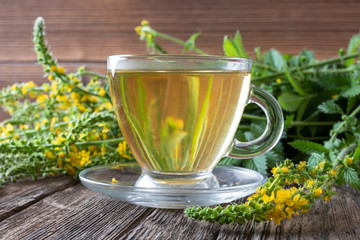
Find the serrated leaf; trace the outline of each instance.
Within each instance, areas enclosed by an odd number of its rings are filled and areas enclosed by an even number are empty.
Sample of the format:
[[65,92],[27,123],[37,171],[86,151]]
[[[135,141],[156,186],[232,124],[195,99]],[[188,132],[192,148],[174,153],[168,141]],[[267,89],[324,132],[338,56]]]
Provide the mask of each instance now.
[[262,155],[249,159],[244,160],[244,164],[246,168],[252,169],[260,172],[265,174],[266,173],[267,165],[267,161],[265,155]]
[[347,183],[357,190],[360,190],[360,180],[356,171],[352,168],[349,167],[344,169],[344,178]]
[[309,166],[314,167],[318,165],[324,158],[324,156],[316,153],[312,153],[307,162]]
[[278,101],[280,105],[284,110],[289,112],[293,112],[297,110],[304,100],[305,98],[301,96],[294,94],[290,92],[284,92],[280,94],[278,98]]
[[314,142],[303,140],[296,140],[294,141],[289,143],[289,145],[302,152],[309,154],[317,153],[319,154],[328,152],[329,150],[322,145]]
[[325,113],[330,114],[342,113],[342,111],[341,107],[332,100],[328,100],[328,101],[321,103],[318,107],[318,109]]
[[355,85],[357,86],[352,86],[343,91],[341,95],[346,98],[354,97],[360,94],[360,85]]
[[251,132],[248,131],[244,133],[244,134],[246,141],[250,141],[254,139],[255,139],[254,134]]
[[254,164],[255,162],[256,169],[260,172],[264,174],[266,174],[267,166],[267,159],[265,155],[259,155],[261,156],[257,156],[253,158]]
[[[347,50],[347,53],[348,55],[353,54],[358,50],[360,43],[360,34],[355,34],[357,35],[353,35],[349,42]],[[348,66],[355,64],[355,59],[349,59],[345,61],[345,65]]]
[[249,58],[249,57],[245,50],[243,46],[242,39],[239,31],[236,31],[234,38],[232,39],[227,36],[224,37],[223,48],[224,52],[226,56],[237,57],[242,57]]
[[274,49],[270,49],[269,51],[265,53],[264,58],[264,63],[269,65],[279,70],[280,71],[284,71],[285,67],[285,62],[282,56],[279,51],[278,51]]

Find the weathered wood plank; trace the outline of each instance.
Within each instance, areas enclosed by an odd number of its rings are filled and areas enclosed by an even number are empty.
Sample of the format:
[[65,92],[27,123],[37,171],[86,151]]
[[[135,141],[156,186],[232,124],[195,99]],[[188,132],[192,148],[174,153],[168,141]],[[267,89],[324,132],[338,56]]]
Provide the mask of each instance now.
[[292,220],[285,220],[278,226],[273,222],[255,223],[251,222],[242,226],[234,225],[222,226],[217,239],[227,239],[231,240],[240,239],[358,239],[360,235],[360,230],[358,226],[360,225],[360,216],[356,213],[360,212],[360,192],[354,190],[348,187],[336,188],[337,193],[333,200],[325,204],[324,202],[316,202],[311,210],[307,213],[294,216]]
[[19,180],[18,182],[5,184],[0,190],[0,221],[20,211],[46,197],[58,191],[62,190],[75,183],[72,177],[66,176],[60,176],[58,177],[53,177],[50,182],[48,179],[43,179],[35,181],[23,180]]
[[183,210],[172,210],[156,209],[152,214],[148,216],[137,226],[130,232],[119,239],[145,239],[150,240],[155,239],[159,240],[166,239],[178,240],[191,239],[200,239],[198,240],[207,239],[216,239],[219,232],[219,224],[213,224],[205,222],[198,222],[186,218],[183,213]]
[[116,239],[120,237],[124,231],[126,232],[129,227],[132,228],[133,224],[150,214],[153,210],[148,208],[132,205],[114,200],[94,192],[86,188],[81,183],[56,193],[33,204],[27,208],[2,221],[0,225],[0,239],[46,239],[50,238],[61,239]]
[[[185,40],[193,33],[200,31],[204,33],[197,41],[198,45],[210,54],[222,54],[221,44],[224,35],[233,34],[237,28],[242,32],[245,45],[247,50],[252,53],[254,47],[259,46],[264,50],[275,47],[284,53],[298,53],[302,48],[315,49],[320,59],[336,55],[338,48],[345,47],[350,37],[359,31],[360,20],[358,13],[360,2],[356,0],[336,1],[314,0],[293,1],[233,0],[200,2],[188,0],[142,0],[124,1],[120,4],[115,0],[102,1],[86,0],[73,1],[69,0],[50,2],[43,0],[18,1],[0,0],[0,61],[32,61],[36,58],[32,48],[32,24],[37,16],[43,16],[47,22],[48,39],[56,56],[61,60],[84,61],[101,61],[109,55],[114,54],[130,54],[146,52],[145,45],[139,41],[134,29],[142,19],[148,19],[154,28]],[[163,46],[173,53],[180,53],[182,49],[175,45],[167,43]]]

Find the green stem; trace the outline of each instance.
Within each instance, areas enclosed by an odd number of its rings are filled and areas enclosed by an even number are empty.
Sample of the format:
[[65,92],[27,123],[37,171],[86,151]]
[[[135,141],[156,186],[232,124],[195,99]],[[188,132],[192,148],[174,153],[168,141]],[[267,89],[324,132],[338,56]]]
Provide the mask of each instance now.
[[[169,41],[173,42],[180,45],[185,46],[186,44],[186,42],[174,37],[170,36],[169,35],[158,32],[153,29],[149,28],[151,27],[146,28],[144,27],[146,31],[147,31],[153,35],[153,36],[162,38]],[[196,47],[194,47],[191,49],[198,53],[204,55],[208,55],[207,53]]]
[[95,73],[94,72],[82,71],[83,72],[78,72],[72,75],[76,77],[85,75],[92,76],[96,77],[100,79],[107,80],[107,77],[106,76]]
[[[348,55],[343,57],[333,58],[335,59],[330,59],[322,61],[312,64],[307,65],[300,67],[297,69],[295,68],[289,69],[289,73],[291,73],[297,71],[298,69],[302,71],[302,70],[319,67],[325,65],[335,63],[349,59],[355,58],[359,56],[359,53],[355,53],[355,54]],[[252,80],[253,82],[258,81],[262,81],[275,78],[280,77],[286,74],[285,71],[281,71],[283,72],[276,73],[266,76],[260,77],[256,77],[252,78]]]
[[248,114],[244,114],[243,113],[242,118],[254,120],[259,120],[266,121],[266,117],[264,117]]
[[299,126],[331,126],[336,122],[323,122],[317,121],[313,122],[299,121],[293,121],[290,126],[290,127]]
[[[343,120],[338,128],[334,130],[333,134],[330,139],[330,142],[332,142],[335,138],[339,132],[344,126],[346,124],[346,120],[344,120],[344,122]],[[348,116],[350,117],[354,117],[360,110],[360,105]]]
[[341,73],[353,72],[355,70],[351,69],[328,69],[324,70],[317,70],[319,71],[314,70],[310,70],[302,71],[303,74],[318,74],[316,73],[324,74]]

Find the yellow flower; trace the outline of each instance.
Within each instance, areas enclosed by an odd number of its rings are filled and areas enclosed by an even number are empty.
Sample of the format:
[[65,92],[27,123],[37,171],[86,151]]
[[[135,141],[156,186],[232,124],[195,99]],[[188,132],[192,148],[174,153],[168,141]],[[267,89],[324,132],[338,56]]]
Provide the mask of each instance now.
[[70,121],[69,120],[68,116],[64,116],[63,119],[64,122]]
[[20,129],[24,130],[28,129],[28,125],[24,124],[20,124],[19,127]]
[[352,164],[353,162],[353,160],[350,156],[347,160],[347,164],[348,166]]
[[53,75],[49,74],[48,76],[48,80],[51,81],[53,81],[55,79]]
[[307,185],[310,187],[312,187],[314,185],[314,181],[311,179],[307,181]]
[[59,168],[63,168],[63,161],[61,160],[59,160],[58,159],[57,164]]
[[41,94],[37,96],[36,102],[41,103],[43,103],[47,98],[48,100],[48,95],[46,94]]
[[147,20],[142,20],[141,23],[142,26],[148,26],[149,25],[149,21]]
[[281,189],[276,192],[276,199],[274,199],[274,202],[278,204],[279,206],[283,208],[285,203],[290,206],[294,205],[292,200],[290,200],[291,196],[291,191],[288,189]]
[[278,168],[277,167],[273,167],[275,168],[272,168],[271,172],[274,174],[276,174],[278,172]]
[[70,145],[70,150],[73,152],[78,152],[78,148],[74,145]]
[[336,176],[337,175],[337,171],[335,170],[331,170],[330,173],[332,176]]
[[140,35],[141,35],[141,26],[136,26],[138,27],[134,27],[136,28],[134,29],[137,34]]
[[52,65],[50,68],[51,71],[55,72],[57,69],[56,65]]
[[314,191],[314,195],[316,196],[320,196],[322,194],[322,190],[323,189],[319,188],[315,190]]
[[331,196],[324,196],[324,198],[323,198],[325,201],[326,202],[330,201],[332,198]]
[[265,215],[264,218],[268,220],[269,219],[274,220],[276,225],[279,225],[282,220],[286,217],[285,213],[284,213],[282,208],[278,205],[274,208],[276,209],[269,210]]
[[65,166],[65,171],[70,175],[75,175],[76,171],[75,170],[71,165],[67,164]]
[[99,95],[103,97],[103,95],[104,97],[106,93],[104,88],[101,88],[99,91]]
[[40,123],[39,122],[35,122],[35,128],[36,130],[40,130]]
[[280,84],[281,83],[281,79],[279,77],[278,79],[277,77],[276,82]]
[[15,91],[17,88],[17,84],[13,84],[11,87],[11,90]]
[[55,95],[56,94],[58,93],[58,89],[57,82],[55,81],[54,82],[53,81],[51,85],[51,89]]
[[64,68],[60,66],[60,67],[57,68],[57,72],[62,74],[63,73],[65,72]]
[[289,171],[287,167],[283,167],[281,170],[283,171],[281,172],[288,173],[288,171]]
[[58,154],[60,158],[65,158],[66,155],[65,152],[61,152]]
[[267,203],[273,201],[274,199],[274,192],[272,192],[271,196],[269,196],[266,194],[264,194],[261,198],[261,200],[264,202],[262,203]]
[[45,157],[52,159],[56,158],[55,157],[54,153],[51,151],[46,151],[44,154]]
[[114,178],[112,178],[112,184],[117,184],[119,182]]

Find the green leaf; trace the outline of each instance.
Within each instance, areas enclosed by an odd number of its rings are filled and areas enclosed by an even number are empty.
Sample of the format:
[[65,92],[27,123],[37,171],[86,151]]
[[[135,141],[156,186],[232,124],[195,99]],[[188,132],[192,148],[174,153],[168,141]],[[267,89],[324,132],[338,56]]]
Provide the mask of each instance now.
[[[359,51],[360,39],[360,33],[355,35],[350,39],[348,46],[347,53],[348,55],[356,53],[356,51]],[[351,66],[349,65],[355,64],[355,59],[347,59],[345,63],[346,66]]]
[[267,166],[267,159],[265,155],[259,155],[261,156],[257,156],[253,158],[253,160],[257,170],[262,173],[265,174],[266,174]]
[[359,73],[360,72],[356,71],[351,75],[351,86],[344,90],[341,95],[344,97],[348,98],[350,97],[354,97],[360,94],[359,74]]
[[194,34],[190,36],[190,37],[185,43],[184,48],[182,52],[184,54],[188,52],[193,50],[195,47],[195,41],[197,37],[201,35],[201,32],[198,32]]
[[297,110],[302,103],[305,98],[305,97],[294,94],[290,92],[282,92],[278,98],[278,101],[280,105],[285,111],[294,112]]
[[317,153],[319,154],[328,152],[329,150],[322,145],[314,142],[303,140],[296,140],[294,141],[289,143],[289,145],[302,152],[309,154]]
[[312,153],[307,162],[309,166],[314,167],[318,165],[324,158],[325,157],[321,155],[316,153]]
[[353,162],[356,163],[360,160],[359,158],[360,156],[360,139],[357,147],[354,153],[353,158]]
[[285,62],[282,56],[279,51],[278,51],[274,49],[270,49],[269,51],[265,53],[264,58],[264,63],[269,65],[279,70],[280,71],[284,71],[285,69]]
[[360,180],[356,171],[352,168],[349,167],[344,169],[344,178],[347,183],[357,190],[360,190]]
[[245,50],[243,46],[242,39],[239,31],[238,30],[235,34],[234,38],[232,39],[227,36],[224,36],[224,38],[223,49],[226,56],[235,57],[242,57],[249,58],[249,57]]
[[290,127],[292,123],[294,120],[295,115],[294,114],[290,114],[285,116],[284,127],[286,128]]
[[323,113],[332,114],[337,114],[337,113],[341,114],[342,112],[342,110],[340,106],[333,101],[335,100],[328,100],[328,101],[321,103],[318,107],[318,109],[322,111]]

